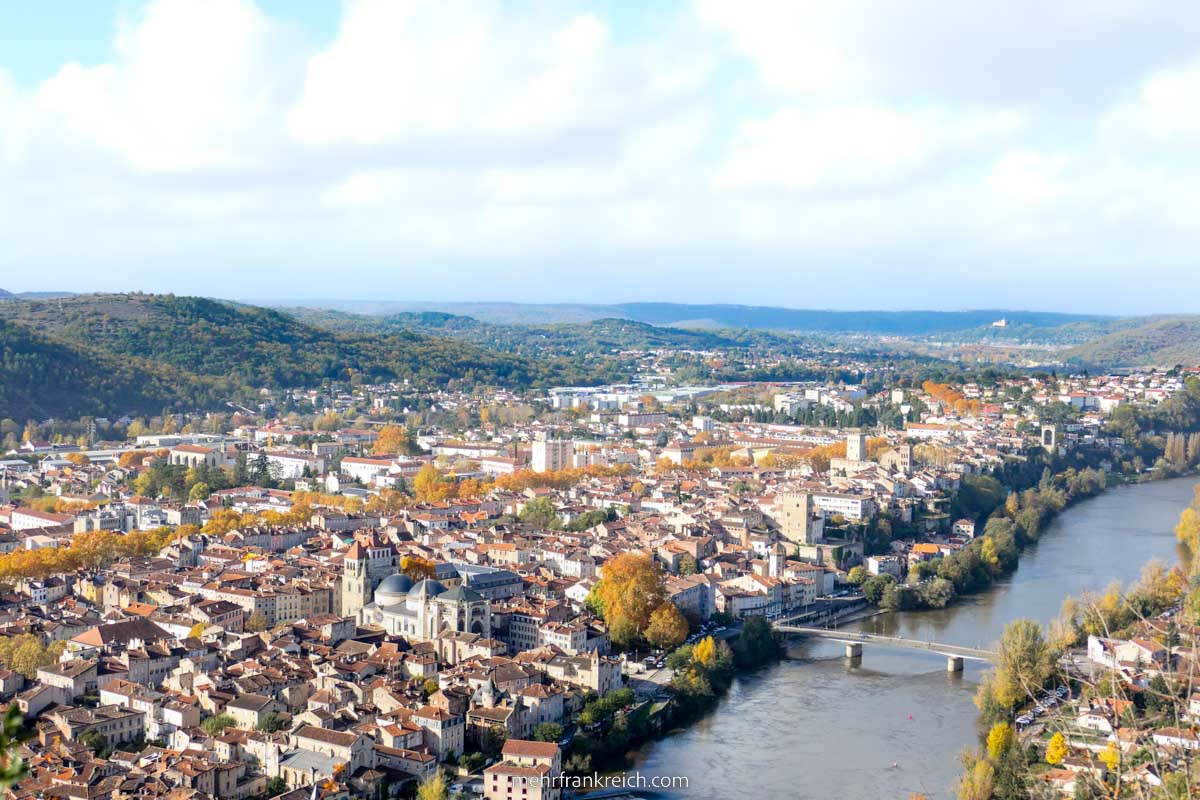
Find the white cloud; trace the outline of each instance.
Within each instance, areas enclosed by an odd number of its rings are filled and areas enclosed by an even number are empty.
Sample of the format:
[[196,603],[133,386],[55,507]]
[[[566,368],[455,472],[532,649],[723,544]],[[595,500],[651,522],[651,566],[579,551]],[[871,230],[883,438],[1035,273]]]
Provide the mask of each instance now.
[[293,90],[290,72],[301,54],[296,51],[285,27],[265,16],[250,0],[208,0],[202,4],[183,0],[159,0],[146,8],[144,18],[125,24],[116,39],[114,62],[87,68],[71,62],[41,86],[34,98],[44,129],[115,157],[133,171],[179,173],[215,170],[253,170],[265,166],[280,145],[280,115]]
[[891,182],[916,172],[936,158],[947,160],[1014,132],[1021,126],[1021,115],[1003,112],[950,114],[936,111],[905,111],[864,103],[859,105],[812,110],[783,108],[766,119],[744,122],[717,177],[718,185],[728,187],[767,186],[805,191],[859,187]]
[[[515,6],[496,0],[348,0],[331,39],[313,48],[287,20],[268,16],[251,0],[155,0],[118,30],[108,63],[64,65],[39,85],[19,86],[0,70],[0,286],[17,289],[8,272],[62,275],[61,288],[151,288],[249,294],[248,280],[282,290],[266,267],[287,263],[294,284],[323,280],[332,265],[383,295],[397,289],[427,297],[508,297],[518,284],[500,265],[520,265],[522,291],[609,300],[685,286],[716,299],[837,305],[837,299],[787,296],[804,276],[791,265],[854,264],[902,293],[892,263],[920,264],[908,287],[921,298],[922,275],[954,276],[960,252],[1034,278],[1051,263],[1093,278],[1131,259],[1152,259],[1164,269],[1188,267],[1200,234],[1193,210],[1199,198],[1200,61],[1183,2],[1138,6],[1124,0],[955,4],[856,0],[839,3],[698,0],[680,11],[652,15],[653,30],[637,30],[584,0]],[[812,284],[834,293],[853,270],[843,269]]]

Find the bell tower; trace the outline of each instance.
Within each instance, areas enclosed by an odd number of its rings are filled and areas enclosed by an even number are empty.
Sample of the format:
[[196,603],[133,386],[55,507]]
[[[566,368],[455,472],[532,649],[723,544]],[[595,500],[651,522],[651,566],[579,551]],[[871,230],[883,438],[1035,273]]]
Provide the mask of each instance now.
[[342,583],[342,616],[357,616],[359,611],[370,601],[369,593],[370,583],[368,572],[368,553],[356,540],[347,551],[345,556]]

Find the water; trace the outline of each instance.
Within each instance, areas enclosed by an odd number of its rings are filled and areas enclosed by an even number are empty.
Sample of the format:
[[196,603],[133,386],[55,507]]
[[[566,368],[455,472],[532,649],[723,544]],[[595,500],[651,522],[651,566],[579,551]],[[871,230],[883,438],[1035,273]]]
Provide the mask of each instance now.
[[[636,770],[645,775],[681,775],[689,778],[689,789],[659,796],[697,798],[906,798],[910,792],[923,792],[931,798],[949,798],[960,771],[958,753],[979,743],[973,694],[986,665],[968,661],[963,674],[947,674],[944,656],[865,644],[861,665],[851,666],[837,642],[794,642],[786,661],[735,681],[726,699],[713,713],[685,731],[650,744],[643,750]],[[1007,621],[1025,616],[1047,623],[1057,615],[1064,598],[1088,589],[1102,590],[1111,580],[1132,581],[1152,557],[1174,562],[1178,556],[1173,530],[1181,510],[1191,501],[1195,478],[1119,487],[1064,511],[1045,531],[1039,543],[1025,551],[1016,572],[987,591],[965,599],[945,610],[881,615],[859,625],[872,632],[967,646],[989,646],[997,641]]]

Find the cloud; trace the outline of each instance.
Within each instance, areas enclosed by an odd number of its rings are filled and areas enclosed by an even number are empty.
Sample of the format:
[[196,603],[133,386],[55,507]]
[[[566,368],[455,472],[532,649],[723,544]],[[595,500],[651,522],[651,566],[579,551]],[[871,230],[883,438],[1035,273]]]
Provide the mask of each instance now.
[[[959,306],[1001,301],[992,278],[1002,272],[1014,286],[1059,270],[1095,285],[1135,260],[1200,289],[1191,261],[1198,235],[1200,48],[1189,3],[1069,2],[1048,6],[1028,0],[958,4],[856,0],[839,3],[696,0],[632,20],[586,0],[512,6],[499,0],[346,0],[337,28],[315,45],[285,16],[271,16],[251,0],[152,0],[114,32],[111,59],[94,65],[68,61],[38,85],[19,85],[0,67],[0,287],[25,288],[144,288],[224,294],[307,294],[332,274],[354,276],[346,291],[438,298],[668,299],[679,298],[837,306],[878,304],[869,292],[886,287],[888,305],[921,305],[930,292],[960,292]],[[1120,293],[1094,291],[1097,302],[1164,303],[1144,284]]]
[[743,123],[717,176],[718,185],[729,187],[767,186],[804,191],[858,187],[891,183],[929,165],[935,158],[943,168],[959,156],[1016,131],[1023,124],[1019,114],[999,112],[949,114],[935,110],[906,111],[865,103],[851,106],[817,109],[783,108],[763,120],[751,120]]

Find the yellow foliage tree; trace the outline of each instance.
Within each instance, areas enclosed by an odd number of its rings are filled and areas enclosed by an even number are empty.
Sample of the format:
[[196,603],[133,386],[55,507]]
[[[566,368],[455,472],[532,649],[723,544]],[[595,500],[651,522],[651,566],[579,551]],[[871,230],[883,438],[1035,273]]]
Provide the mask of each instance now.
[[1003,721],[992,726],[987,737],[987,750],[988,756],[992,761],[997,761],[1012,748],[1015,738],[1012,726]]
[[715,662],[717,649],[715,641],[711,636],[707,636],[695,644],[692,651],[692,657],[694,661],[704,667],[709,667]]
[[418,556],[405,555],[400,560],[400,571],[414,581],[418,581],[425,578],[432,578],[436,573],[436,567],[434,563]]
[[666,602],[661,605],[651,614],[649,622],[644,634],[647,641],[653,645],[664,649],[676,647],[685,640],[689,630],[687,620],[675,605],[670,602]]
[[1120,753],[1113,742],[1109,742],[1107,746],[1100,753],[1098,757],[1105,765],[1110,772],[1116,772],[1120,763]]
[[[640,553],[626,552],[616,556],[604,564],[602,577],[593,588],[594,595],[599,602],[604,618],[613,634],[619,630],[636,634],[646,630],[653,612],[665,602],[664,578],[660,565],[649,556]],[[631,644],[627,640],[618,644]]]
[[405,452],[409,446],[410,441],[407,429],[399,425],[387,425],[380,430],[372,451],[375,455],[396,454]]
[[1069,751],[1065,738],[1061,732],[1056,732],[1049,741],[1046,748],[1045,757],[1046,762],[1052,765],[1059,765],[1067,755]]

